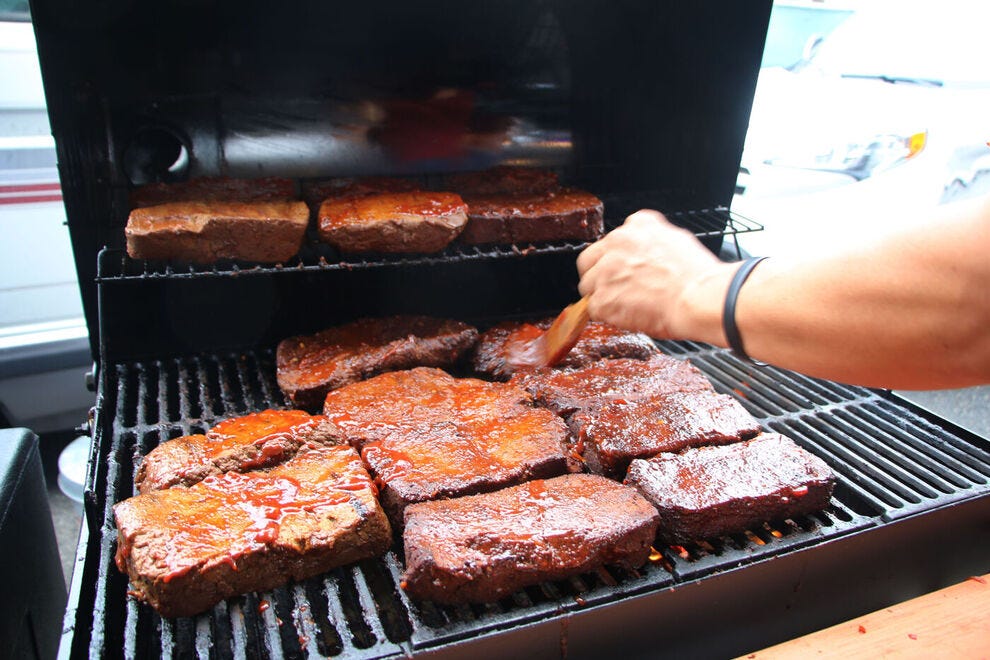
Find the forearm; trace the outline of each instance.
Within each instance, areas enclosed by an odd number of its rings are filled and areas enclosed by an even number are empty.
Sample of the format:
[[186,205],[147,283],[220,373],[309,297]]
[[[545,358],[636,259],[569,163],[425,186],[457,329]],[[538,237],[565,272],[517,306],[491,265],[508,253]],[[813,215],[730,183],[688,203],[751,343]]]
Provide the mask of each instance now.
[[[807,374],[845,382],[902,389],[951,387],[990,382],[990,223],[990,210],[984,206],[981,213],[964,208],[950,210],[923,228],[890,237],[886,242],[806,262],[775,257],[760,264],[740,291],[735,318],[748,353],[755,358]],[[674,333],[725,346],[726,341],[721,329],[721,309],[728,283],[737,265],[713,269],[682,296],[692,302]]]

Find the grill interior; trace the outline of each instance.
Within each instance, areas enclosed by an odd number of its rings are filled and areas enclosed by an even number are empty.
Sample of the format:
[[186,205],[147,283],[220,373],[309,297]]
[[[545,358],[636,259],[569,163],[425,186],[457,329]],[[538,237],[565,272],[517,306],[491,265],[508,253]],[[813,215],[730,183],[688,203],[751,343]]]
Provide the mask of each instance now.
[[398,586],[402,569],[402,547],[394,547],[383,558],[333,570],[323,576],[267,592],[230,599],[200,617],[165,620],[127,595],[127,579],[114,566],[115,536],[111,505],[133,494],[133,476],[140,457],[163,440],[202,431],[222,418],[289,404],[276,385],[273,352],[268,349],[195,355],[111,364],[103,371],[93,459],[86,498],[89,542],[80,544],[84,569],[75,576],[76,605],[72,655],[96,657],[123,651],[129,657],[388,657],[441,648],[489,633],[568,617],[588,609],[711,580],[738,568],[880,527],[920,511],[930,511],[987,495],[990,490],[990,447],[985,439],[930,421],[881,392],[813,379],[770,367],[758,368],[739,361],[728,351],[688,342],[661,342],[663,352],[694,362],[720,390],[734,396],[770,430],[784,433],[824,459],[839,476],[830,508],[812,516],[773,521],[743,533],[682,546],[663,547],[640,572],[609,570],[528,588],[495,604],[451,607],[409,601]]

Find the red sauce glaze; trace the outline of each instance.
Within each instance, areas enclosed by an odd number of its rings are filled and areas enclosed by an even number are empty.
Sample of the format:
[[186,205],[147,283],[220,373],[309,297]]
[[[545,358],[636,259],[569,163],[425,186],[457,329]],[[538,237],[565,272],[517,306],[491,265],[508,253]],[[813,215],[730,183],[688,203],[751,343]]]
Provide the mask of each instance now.
[[167,582],[187,572],[203,561],[225,563],[236,571],[238,559],[245,554],[278,543],[281,529],[287,519],[293,516],[326,515],[327,509],[349,503],[365,491],[371,496],[375,488],[355,452],[345,447],[327,447],[307,451],[284,464],[264,473],[228,473],[210,476],[188,489],[171,489],[150,493],[162,501],[144,508],[144,525],[167,531],[170,535],[166,555],[160,560],[169,569],[162,580]]
[[557,174],[549,170],[521,167],[499,166],[487,170],[448,175],[445,180],[446,187],[463,195],[468,194],[478,195],[527,192],[538,193],[552,191],[559,187]]
[[204,454],[209,457],[216,456],[227,450],[249,444],[259,445],[263,457],[270,457],[282,451],[270,441],[293,437],[319,424],[319,419],[301,410],[266,410],[219,422],[206,434],[207,442],[203,448]]
[[352,197],[340,199],[329,199],[320,206],[320,227],[325,229],[352,224],[372,222],[388,222],[402,216],[412,216],[435,217],[466,213],[468,207],[458,194],[445,192],[418,192],[386,193],[361,197]]
[[510,335],[505,344],[504,349],[505,361],[515,370],[535,369],[545,365],[546,359],[545,330],[533,325],[527,324]]
[[[552,325],[554,318],[548,318],[530,323],[508,322],[495,325],[484,332],[480,339],[473,361],[476,370],[505,380],[518,370],[530,370],[541,365],[542,356],[537,351],[534,356],[528,355],[530,345],[541,337]],[[556,366],[563,368],[583,367],[604,358],[624,358],[645,359],[658,352],[654,342],[643,334],[624,331],[605,323],[591,321],[581,332],[575,344]]]
[[530,498],[535,499],[540,499],[547,496],[547,489],[544,480],[534,480],[527,483]]
[[565,472],[570,465],[566,446],[567,430],[563,421],[551,412],[534,407],[526,393],[510,385],[467,378],[454,378],[439,369],[424,367],[388,373],[330,392],[325,400],[324,415],[360,453],[379,488],[399,500],[408,502],[434,498],[439,494],[452,497],[492,487]]
[[344,325],[333,327],[311,335],[293,337],[282,341],[277,348],[277,366],[280,382],[284,379],[297,387],[307,387],[331,382],[338,386],[361,379],[356,375],[349,377],[349,370],[362,368],[351,363],[383,365],[398,352],[411,350],[417,343],[429,342],[433,345],[451,344],[449,352],[457,353],[453,349],[463,343],[473,343],[474,329],[457,321],[419,316],[396,316],[383,318],[364,318]]
[[657,353],[647,360],[629,359],[614,359],[593,363],[584,367],[568,371],[544,370],[529,374],[519,374],[514,381],[531,393],[538,402],[559,413],[568,413],[577,409],[589,409],[617,399],[627,402],[647,400],[679,392],[711,391],[712,385],[699,370],[688,362]]
[[584,191],[563,189],[562,190],[536,193],[499,193],[487,195],[469,195],[467,199],[471,216],[520,217],[537,217],[563,215],[585,210],[600,208],[603,203],[595,196]]

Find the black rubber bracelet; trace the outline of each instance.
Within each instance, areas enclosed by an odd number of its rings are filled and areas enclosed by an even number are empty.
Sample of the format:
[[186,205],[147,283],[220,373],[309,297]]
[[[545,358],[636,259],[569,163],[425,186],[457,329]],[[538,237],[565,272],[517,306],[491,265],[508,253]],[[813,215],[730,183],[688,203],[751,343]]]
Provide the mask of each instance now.
[[738,357],[756,364],[764,364],[751,359],[746,353],[735,319],[735,310],[738,296],[742,286],[756,266],[767,257],[751,257],[742,262],[732,279],[727,292],[723,310],[723,329],[730,348]]

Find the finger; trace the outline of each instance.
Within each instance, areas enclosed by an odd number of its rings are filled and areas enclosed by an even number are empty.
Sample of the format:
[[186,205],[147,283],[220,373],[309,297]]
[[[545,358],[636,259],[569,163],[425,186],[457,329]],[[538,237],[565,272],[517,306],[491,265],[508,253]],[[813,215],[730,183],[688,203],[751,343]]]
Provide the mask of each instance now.
[[603,244],[604,239],[600,239],[582,251],[578,256],[576,264],[579,276],[581,276],[593,267],[605,252],[606,248]]
[[587,310],[590,320],[596,321],[600,320],[597,299],[589,294],[583,293],[582,291],[582,296],[587,297],[588,301]]
[[578,285],[578,290],[581,296],[591,296],[595,290],[597,279],[597,272],[593,269],[589,269],[581,275]]
[[650,209],[642,209],[632,214],[626,218],[624,224],[632,226],[643,225],[668,224],[666,218],[660,212]]

